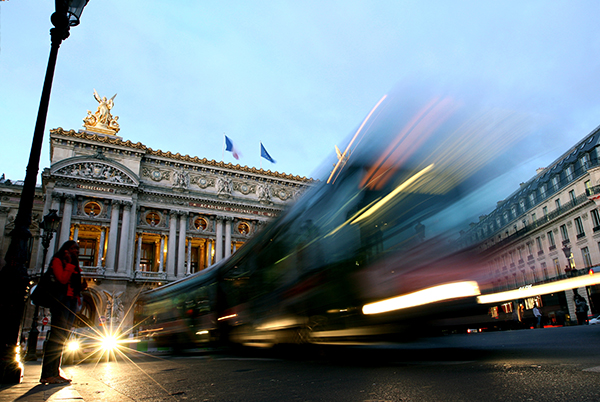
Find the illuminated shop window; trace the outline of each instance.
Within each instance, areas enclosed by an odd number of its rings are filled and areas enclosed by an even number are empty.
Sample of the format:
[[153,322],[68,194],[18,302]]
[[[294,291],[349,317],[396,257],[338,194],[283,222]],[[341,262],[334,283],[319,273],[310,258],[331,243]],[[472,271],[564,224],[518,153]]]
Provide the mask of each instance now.
[[249,234],[250,232],[250,227],[246,222],[242,222],[238,224],[237,229],[240,234],[245,235]]
[[206,230],[208,226],[208,224],[205,218],[201,217],[198,217],[194,222],[194,226],[196,229],[197,230]]
[[100,215],[102,209],[100,205],[96,202],[89,202],[84,205],[84,210],[85,214],[91,217]]
[[155,226],[159,224],[161,220],[160,215],[155,212],[148,212],[146,216],[146,222],[151,226]]

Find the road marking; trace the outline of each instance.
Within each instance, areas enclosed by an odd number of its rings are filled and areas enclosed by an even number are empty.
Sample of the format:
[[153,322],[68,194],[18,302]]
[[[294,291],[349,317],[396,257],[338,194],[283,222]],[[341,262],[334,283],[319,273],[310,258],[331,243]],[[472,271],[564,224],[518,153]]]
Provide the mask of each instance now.
[[587,368],[589,369],[585,369],[582,371],[596,372],[600,372],[600,366],[595,366],[597,367]]

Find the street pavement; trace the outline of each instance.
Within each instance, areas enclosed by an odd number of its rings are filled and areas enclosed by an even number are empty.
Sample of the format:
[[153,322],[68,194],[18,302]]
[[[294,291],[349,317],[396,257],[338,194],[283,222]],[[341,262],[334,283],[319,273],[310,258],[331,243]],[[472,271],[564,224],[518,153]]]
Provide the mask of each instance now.
[[[104,384],[90,376],[83,376],[79,373],[70,385],[45,385],[40,383],[41,365],[41,358],[36,361],[31,361],[23,363],[25,367],[22,383],[13,385],[1,385],[0,390],[0,402],[40,402],[44,401],[53,402],[80,402],[85,401],[112,402],[131,401],[131,399],[125,397]],[[65,377],[70,378],[70,374],[71,368],[67,366],[63,373]]]
[[535,401],[539,402],[558,401],[600,402],[600,325],[455,335],[420,340],[413,343],[337,348],[312,346],[302,355],[282,354],[277,350],[233,354],[222,351],[178,357],[136,354],[131,361],[92,363],[64,367],[65,375],[74,381],[68,386],[45,386],[38,384],[41,362],[26,362],[24,383],[0,388],[0,401],[116,401],[225,401],[229,402],[270,401],[350,401],[455,402]]

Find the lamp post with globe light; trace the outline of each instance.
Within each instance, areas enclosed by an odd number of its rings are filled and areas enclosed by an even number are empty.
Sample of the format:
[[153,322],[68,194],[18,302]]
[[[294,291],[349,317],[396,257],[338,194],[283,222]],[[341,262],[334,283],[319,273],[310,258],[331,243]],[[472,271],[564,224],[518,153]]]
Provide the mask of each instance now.
[[[44,275],[45,262],[49,245],[55,233],[57,232],[61,219],[57,214],[57,210],[51,209],[47,215],[43,218],[42,225],[43,233],[41,237],[41,240],[43,248],[43,254],[40,278]],[[38,320],[39,306],[36,305],[34,311],[31,328],[28,339],[25,360],[37,360],[37,345],[39,332],[37,327],[38,325]]]
[[52,84],[58,51],[60,45],[64,39],[68,38],[70,31],[70,27],[79,25],[81,13],[89,0],[55,0],[55,11],[51,17],[51,21],[54,26],[50,31],[51,37],[51,47],[32,143],[18,210],[13,229],[10,234],[11,241],[5,256],[6,265],[0,271],[0,309],[3,315],[3,327],[0,333],[0,383],[19,383],[22,378],[23,367],[18,352],[18,347],[24,308],[27,298],[29,281],[26,264],[29,260],[29,242],[31,238],[30,227],[38,171]]

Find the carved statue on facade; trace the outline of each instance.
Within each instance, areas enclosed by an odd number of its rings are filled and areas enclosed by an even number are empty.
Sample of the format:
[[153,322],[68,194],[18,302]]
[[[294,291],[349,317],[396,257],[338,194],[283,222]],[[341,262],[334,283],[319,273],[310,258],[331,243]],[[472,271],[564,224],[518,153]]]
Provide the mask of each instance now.
[[100,163],[95,163],[85,162],[67,166],[60,169],[55,173],[71,176],[77,176],[95,180],[99,180],[116,183],[132,183],[131,179],[126,176],[123,172],[111,166]]
[[262,183],[258,185],[257,189],[257,193],[259,201],[264,202],[270,202],[271,200],[271,191],[270,187],[266,184]]
[[183,170],[179,171],[180,172],[175,171],[173,176],[174,182],[174,187],[185,188],[186,190],[189,186],[190,182],[190,178],[189,173]]
[[230,196],[232,192],[233,188],[233,184],[231,179],[227,177],[219,177],[217,180],[217,194],[219,195]]
[[107,299],[104,316],[105,316],[107,322],[115,324],[119,324],[123,318],[124,307],[121,298],[124,292],[115,292],[111,293],[107,291],[103,290],[103,294],[104,293]]
[[120,130],[119,125],[117,122],[118,116],[112,117],[111,110],[114,105],[114,99],[116,95],[109,99],[99,96],[94,88],[94,97],[97,101],[99,103],[97,111],[93,113],[88,109],[88,115],[83,119],[85,128],[90,131],[106,134],[115,134]]

